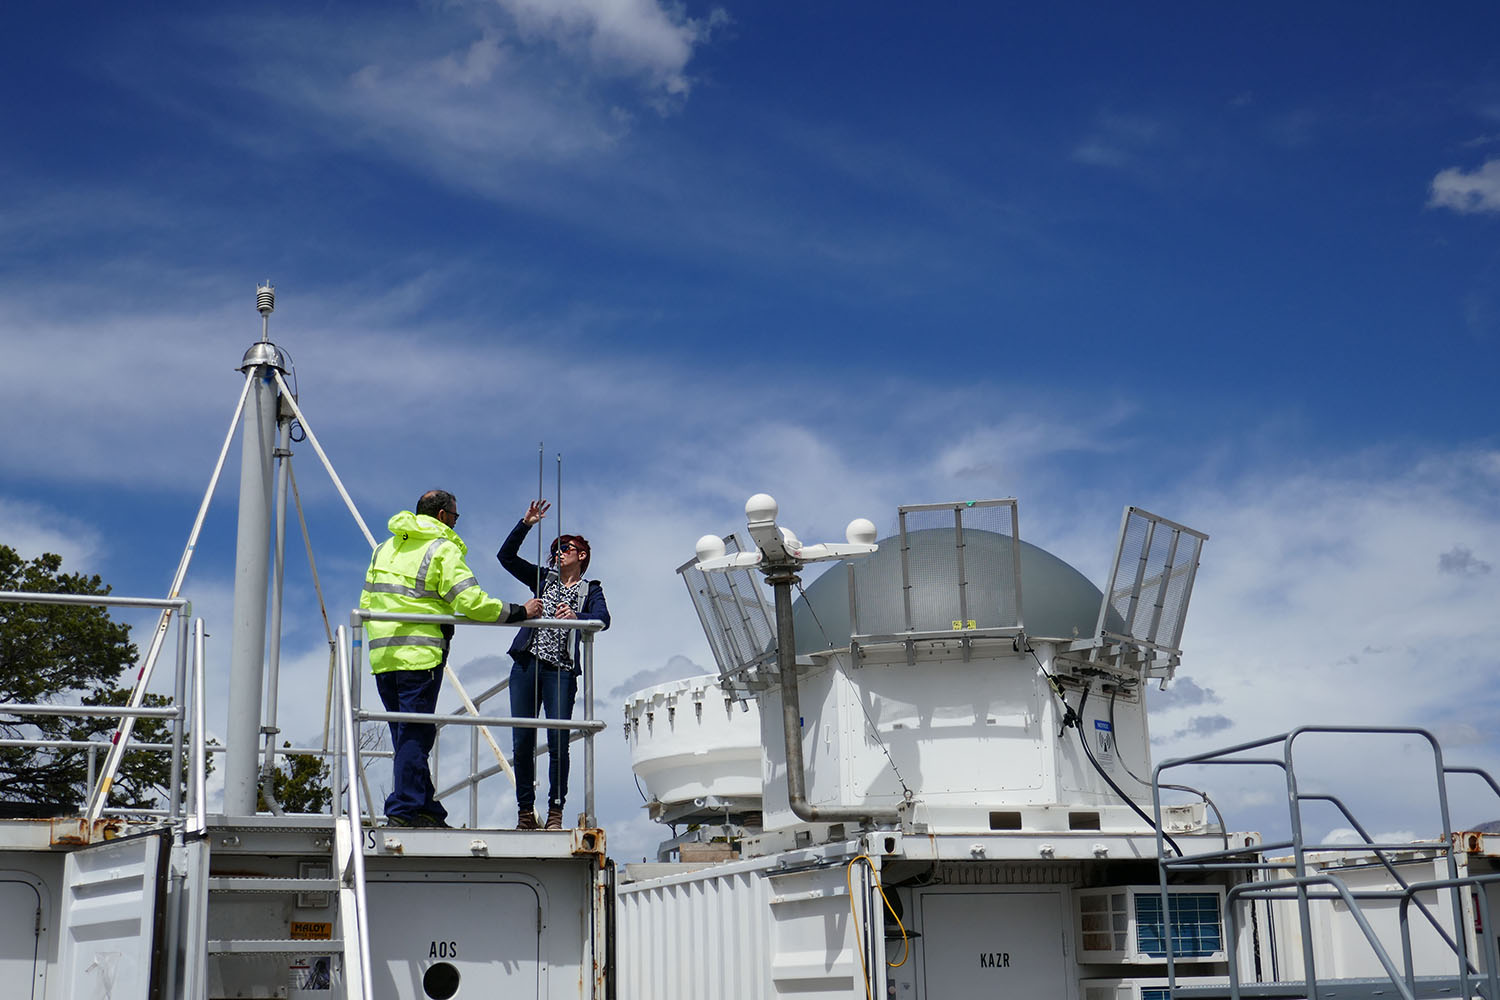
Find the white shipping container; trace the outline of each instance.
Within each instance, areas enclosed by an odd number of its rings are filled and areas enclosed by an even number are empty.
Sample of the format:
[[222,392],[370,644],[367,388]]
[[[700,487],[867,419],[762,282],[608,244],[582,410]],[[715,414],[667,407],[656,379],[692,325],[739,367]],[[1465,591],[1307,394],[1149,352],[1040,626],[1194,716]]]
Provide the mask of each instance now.
[[[877,970],[869,987],[880,996],[886,989],[879,972],[884,966],[883,915],[863,861],[848,869],[858,851],[855,843],[693,869],[689,866],[630,866],[617,888],[616,961],[619,1000],[773,1000],[866,998],[866,969]],[[629,875],[642,872],[656,876],[630,882]],[[848,883],[854,887],[853,912]]]
[[[1415,974],[1419,976],[1453,976],[1460,969],[1458,956],[1442,937],[1455,938],[1454,902],[1457,898],[1460,909],[1459,931],[1476,966],[1485,968],[1475,931],[1475,912],[1470,888],[1456,894],[1446,891],[1418,894],[1433,920],[1423,915],[1415,904],[1410,906],[1408,916]],[[1313,953],[1319,979],[1387,977],[1376,953],[1344,902],[1337,900],[1315,900],[1309,903]],[[1305,971],[1296,900],[1278,900],[1272,903],[1278,977],[1285,979],[1301,979]],[[1343,881],[1351,891],[1394,890],[1401,888],[1390,872],[1371,857],[1351,860],[1342,856],[1336,865],[1323,860],[1323,870]],[[1398,970],[1403,966],[1399,903],[1397,899],[1362,899],[1359,907]],[[1407,884],[1449,877],[1445,858],[1429,856],[1401,860],[1394,866]],[[1459,876],[1469,874],[1465,854],[1457,855]],[[1290,868],[1273,872],[1272,878],[1290,878]],[[1309,858],[1309,870],[1319,868],[1319,858]],[[1327,888],[1315,887],[1314,892],[1330,892]]]

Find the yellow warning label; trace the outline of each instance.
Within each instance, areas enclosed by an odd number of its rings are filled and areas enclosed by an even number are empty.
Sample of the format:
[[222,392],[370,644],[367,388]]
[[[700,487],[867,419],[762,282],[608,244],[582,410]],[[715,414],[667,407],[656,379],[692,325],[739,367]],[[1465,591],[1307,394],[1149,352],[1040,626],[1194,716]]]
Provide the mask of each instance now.
[[965,622],[964,620],[952,620],[951,626],[952,630],[972,630],[977,629],[977,620],[970,619]]
[[332,938],[332,922],[292,921],[290,925],[290,938],[294,940],[326,940]]

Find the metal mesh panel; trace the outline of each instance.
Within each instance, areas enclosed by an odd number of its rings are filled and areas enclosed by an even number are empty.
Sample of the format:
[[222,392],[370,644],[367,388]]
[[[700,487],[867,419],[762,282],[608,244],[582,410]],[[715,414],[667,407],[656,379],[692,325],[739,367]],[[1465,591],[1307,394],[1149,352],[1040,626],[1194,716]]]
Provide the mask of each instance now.
[[[775,652],[775,632],[770,604],[755,571],[748,569],[706,573],[696,569],[696,560],[691,560],[677,568],[688,589],[722,676],[727,678],[762,662]],[[727,553],[746,551],[735,535],[724,537]]]
[[[1126,512],[1106,605],[1120,615],[1126,637],[1178,653],[1191,592],[1205,535],[1132,506]],[[1101,612],[1101,630],[1105,629],[1105,612]]]
[[[1021,603],[1016,542],[1016,506],[1014,500],[993,500],[898,507],[898,538],[886,542],[874,556],[852,563],[854,633],[858,636],[893,636],[901,634],[1020,628]],[[899,561],[899,575],[893,571],[892,561]]]

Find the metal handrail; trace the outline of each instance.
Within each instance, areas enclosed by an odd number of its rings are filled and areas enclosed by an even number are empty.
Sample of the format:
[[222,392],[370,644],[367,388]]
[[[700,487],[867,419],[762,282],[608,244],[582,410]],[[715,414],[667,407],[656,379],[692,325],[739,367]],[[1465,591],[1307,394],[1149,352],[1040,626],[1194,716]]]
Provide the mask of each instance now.
[[361,807],[359,795],[358,731],[355,727],[352,700],[350,660],[345,639],[345,628],[341,625],[337,631],[336,646],[339,684],[340,738],[348,769],[346,785],[347,808],[343,819],[350,849],[350,876],[355,897],[357,957],[359,963],[361,996],[366,1000],[372,1000],[372,968],[367,917],[368,913],[363,847],[363,833],[360,823]]
[[206,813],[206,774],[207,760],[205,668],[206,658],[206,631],[202,617],[193,621],[194,665],[194,679],[192,705],[193,719],[193,737],[192,790],[194,806],[194,825],[197,832],[204,832],[207,826]]
[[431,713],[372,711],[362,709],[355,713],[355,721],[366,721],[428,723],[440,725],[481,726],[502,726],[516,728],[575,730],[590,732],[597,732],[607,728],[607,723],[602,720],[555,720],[550,718],[498,716],[472,716],[465,714],[435,714]]
[[[23,720],[32,717],[69,718],[105,718],[119,721],[114,738],[107,742],[48,739],[8,739],[0,742],[3,747],[88,751],[88,812],[90,821],[106,813],[107,792],[126,749],[170,753],[166,810],[107,810],[112,815],[162,817],[175,824],[183,818],[180,787],[182,772],[181,751],[185,719],[184,692],[187,654],[186,615],[190,614],[191,602],[184,598],[146,598],[96,594],[68,594],[21,591],[0,591],[0,603],[86,607],[154,609],[163,611],[162,620],[155,631],[148,659],[152,663],[165,635],[169,615],[179,612],[178,668],[169,705],[148,707],[138,704],[145,692],[138,690],[132,693],[131,703],[123,706],[99,705],[64,705],[45,703],[11,703],[0,706],[0,712]],[[171,743],[130,743],[128,734],[135,720],[144,718],[169,720],[173,723]],[[106,751],[106,762],[102,774],[96,774],[96,750]]]
[[[1240,994],[1237,954],[1234,944],[1236,928],[1232,903],[1241,897],[1254,897],[1269,890],[1280,888],[1292,888],[1296,890],[1296,898],[1305,899],[1306,886],[1313,884],[1325,884],[1331,886],[1347,908],[1386,972],[1391,982],[1402,995],[1403,1000],[1415,1000],[1415,987],[1401,975],[1356,901],[1361,894],[1350,891],[1341,878],[1326,874],[1299,875],[1292,879],[1242,884],[1231,888],[1226,895],[1226,950],[1230,957],[1228,966],[1231,1000],[1239,1000]],[[1310,977],[1306,982],[1314,1000],[1318,997],[1316,980]],[[1170,957],[1171,951],[1170,925],[1164,935]],[[1169,989],[1176,989],[1174,983],[1169,985]],[[1171,920],[1164,910],[1165,920]]]
[[514,622],[496,621],[492,622],[478,621],[461,616],[414,613],[378,612],[365,609],[355,609],[350,615],[362,621],[377,621],[510,628],[542,628],[565,629],[586,632],[601,632],[605,627],[604,622],[594,619],[567,619],[545,618],[530,619]]
[[[358,651],[363,648],[364,622],[376,621],[499,628],[552,628],[582,633],[580,661],[584,718],[579,720],[560,720],[543,717],[483,716],[453,713],[443,714],[380,712],[353,708],[353,717],[362,722],[413,722],[471,727],[476,736],[482,727],[493,726],[569,731],[569,743],[581,734],[585,742],[584,765],[584,821],[587,826],[595,825],[595,765],[594,736],[607,727],[607,723],[594,718],[593,661],[593,635],[606,627],[602,621],[591,619],[536,618],[515,622],[482,622],[455,615],[380,612],[357,608],[351,611],[347,648],[351,651],[348,670],[359,667]],[[469,779],[443,791],[449,793],[476,786],[479,782],[498,773],[495,769],[478,770],[472,763]],[[356,755],[350,765],[358,768],[354,773],[363,776],[362,755]],[[485,700],[504,688],[500,682],[480,696]],[[471,795],[471,813],[476,807]],[[471,746],[471,763],[475,755]]]
[[[1153,771],[1153,799],[1158,825],[1158,864],[1160,889],[1166,900],[1168,872],[1190,869],[1206,872],[1234,868],[1257,870],[1292,868],[1293,877],[1242,884],[1231,889],[1225,904],[1228,935],[1232,942],[1236,932],[1234,902],[1252,899],[1297,900],[1306,986],[1314,1000],[1319,996],[1309,905],[1310,901],[1342,898],[1394,985],[1407,997],[1415,990],[1409,939],[1408,910],[1413,901],[1458,960],[1460,979],[1466,983],[1479,972],[1468,952],[1459,887],[1475,880],[1459,878],[1453,846],[1447,780],[1452,774],[1479,774],[1500,797],[1500,786],[1482,769],[1445,766],[1440,745],[1430,732],[1418,727],[1304,726],[1279,735],[1161,763]],[[1432,748],[1442,839],[1419,845],[1375,842],[1344,802],[1333,794],[1298,791],[1294,746],[1300,737],[1314,733],[1346,736],[1371,735],[1419,737]],[[1230,852],[1214,852],[1186,857],[1167,858],[1160,828],[1163,772],[1187,765],[1243,765],[1278,767],[1285,777],[1292,838],[1288,842],[1259,846],[1259,860],[1237,864],[1220,862]],[[1355,849],[1371,852],[1400,888],[1391,890],[1351,890],[1335,876],[1307,871],[1308,856],[1316,852],[1348,852]],[[1402,978],[1366,920],[1358,900],[1400,899],[1406,979]],[[1303,837],[1302,804],[1317,801],[1331,803],[1364,841],[1357,844],[1308,844]],[[1385,852],[1411,849],[1417,845],[1446,860],[1449,878],[1407,883]],[[1416,892],[1450,891],[1457,939],[1447,933]],[[1169,927],[1165,940],[1169,990],[1177,988],[1175,955]],[[1229,956],[1231,999],[1239,1000],[1238,953],[1231,948]],[[1265,861],[1266,851],[1285,848],[1292,850],[1291,865]],[[1280,743],[1281,757],[1236,756]],[[1308,890],[1318,884],[1334,886],[1335,894],[1312,893]],[[1500,983],[1495,983],[1490,996],[1500,995]]]
[[141,598],[107,595],[87,595],[16,591],[0,591],[0,603],[32,603],[83,606],[107,606],[173,610],[180,610],[189,606],[191,602],[184,598]]
[[[1453,879],[1431,880],[1407,885],[1399,904],[1399,925],[1401,929],[1404,965],[1409,980],[1414,978],[1414,963],[1409,924],[1409,905],[1414,902],[1421,906],[1415,894],[1424,891],[1453,890],[1467,886],[1480,886],[1500,882],[1500,873],[1486,876],[1470,876]],[[1487,934],[1481,937],[1485,943],[1486,969],[1485,974],[1489,984],[1488,998],[1500,997],[1500,953],[1494,936]],[[1488,892],[1473,893],[1480,909],[1479,915],[1482,927],[1492,927]],[[1470,962],[1466,970],[1478,974],[1478,969]],[[1463,975],[1464,992],[1467,993],[1468,975]]]
[[24,716],[35,715],[66,717],[146,718],[177,719],[182,715],[181,707],[141,707],[137,708],[106,706],[92,706],[54,705],[41,703],[0,704],[0,712]]

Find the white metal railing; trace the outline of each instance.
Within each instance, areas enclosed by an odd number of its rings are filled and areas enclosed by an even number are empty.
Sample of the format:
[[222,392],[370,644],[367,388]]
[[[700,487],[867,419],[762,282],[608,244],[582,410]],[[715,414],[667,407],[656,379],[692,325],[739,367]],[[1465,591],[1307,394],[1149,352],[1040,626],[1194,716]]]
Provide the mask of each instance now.
[[[1318,973],[1311,903],[1339,902],[1387,976],[1378,986],[1407,1000],[1442,995],[1497,997],[1500,993],[1500,951],[1492,934],[1472,942],[1465,930],[1464,893],[1473,893],[1480,912],[1479,926],[1490,928],[1487,886],[1500,881],[1500,874],[1459,876],[1450,808],[1448,777],[1459,774],[1478,775],[1500,799],[1500,784],[1483,769],[1445,765],[1441,745],[1429,730],[1413,727],[1315,725],[1193,756],[1164,761],[1154,768],[1152,784],[1168,985],[1174,996],[1219,995],[1238,1000],[1261,984],[1242,984],[1238,948],[1237,905],[1263,899],[1296,902],[1303,977],[1294,996],[1331,997],[1351,982]],[[1446,869],[1446,877],[1409,881],[1398,872],[1399,855],[1416,846],[1405,842],[1385,842],[1372,835],[1338,794],[1298,787],[1295,748],[1300,738],[1317,733],[1347,740],[1404,735],[1424,744],[1431,750],[1440,839],[1424,845]],[[1172,855],[1166,850],[1162,820],[1162,774],[1188,765],[1279,769],[1285,779],[1290,836],[1285,840],[1190,855]],[[1184,873],[1226,870],[1253,871],[1259,876],[1229,889],[1224,914],[1228,961],[1228,986],[1180,990],[1168,897],[1169,879]],[[1454,962],[1452,976],[1418,976],[1414,968],[1409,909],[1414,904]],[[1304,807],[1309,801],[1330,804],[1362,840],[1352,843],[1311,842],[1305,835]],[[1313,858],[1347,858],[1356,853],[1373,855],[1394,886],[1352,888],[1332,867],[1320,870]],[[1399,966],[1366,914],[1363,902],[1397,901],[1403,963]],[[1447,894],[1451,906],[1452,934],[1422,899],[1422,893]],[[1269,858],[1270,851],[1291,850],[1291,864]],[[1284,867],[1292,872],[1289,878],[1265,877]]]
[[[0,603],[160,609],[164,613],[154,635],[148,661],[153,661],[168,628],[168,618],[177,613],[179,638],[171,704],[149,708],[141,704],[145,695],[144,684],[138,684],[127,706],[92,705],[4,704],[3,713],[20,717],[95,717],[122,720],[114,739],[108,742],[57,740],[44,738],[4,740],[0,745],[59,750],[85,749],[89,753],[87,778],[90,821],[101,815],[128,744],[134,719],[151,718],[171,721],[173,732],[170,744],[130,744],[128,750],[167,751],[170,755],[167,795],[169,804],[164,813],[160,810],[126,810],[131,815],[163,815],[175,822],[182,819],[181,784],[185,719],[184,698],[189,658],[188,630],[192,604],[184,598],[157,599],[101,595],[87,595],[0,591]],[[102,774],[96,774],[96,754],[101,749],[108,753]]]
[[338,745],[342,749],[339,771],[347,764],[349,778],[345,783],[347,808],[335,797],[333,806],[341,876],[354,896],[353,908],[341,905],[341,913],[353,916],[352,921],[346,919],[343,930],[346,976],[349,964],[347,960],[350,933],[355,936],[357,981],[350,981],[351,993],[357,990],[362,1000],[371,1000],[372,968],[369,942],[368,915],[364,861],[358,774],[360,770],[358,732],[354,719],[349,648],[341,625],[336,637],[339,708]]
[[[561,720],[539,717],[489,716],[474,714],[435,714],[365,711],[354,705],[354,719],[360,722],[413,722],[474,727],[477,732],[484,727],[554,729],[582,735],[584,742],[584,823],[591,827],[597,824],[595,808],[595,757],[594,736],[607,725],[594,716],[593,635],[605,627],[602,622],[590,619],[532,619],[514,623],[474,621],[460,616],[391,613],[356,609],[350,615],[349,670],[351,676],[361,669],[364,627],[366,620],[489,628],[555,628],[581,632],[580,666],[582,675],[583,719]],[[498,769],[472,770],[469,778],[443,791],[449,793],[471,787],[497,773]],[[449,668],[447,677],[457,686],[457,678]],[[493,688],[485,695],[492,696],[500,688]],[[360,688],[350,685],[356,697]]]

